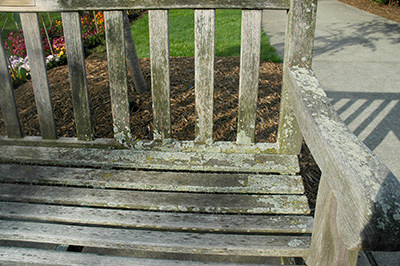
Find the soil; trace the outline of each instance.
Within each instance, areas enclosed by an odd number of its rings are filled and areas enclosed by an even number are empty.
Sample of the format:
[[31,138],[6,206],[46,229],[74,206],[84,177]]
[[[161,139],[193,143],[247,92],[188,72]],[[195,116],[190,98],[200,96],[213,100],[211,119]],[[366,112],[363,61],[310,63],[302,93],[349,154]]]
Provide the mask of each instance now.
[[400,23],[400,5],[393,2],[393,4],[387,5],[382,5],[376,2],[371,2],[371,0],[338,0],[340,1],[347,4],[368,12],[396,22]]

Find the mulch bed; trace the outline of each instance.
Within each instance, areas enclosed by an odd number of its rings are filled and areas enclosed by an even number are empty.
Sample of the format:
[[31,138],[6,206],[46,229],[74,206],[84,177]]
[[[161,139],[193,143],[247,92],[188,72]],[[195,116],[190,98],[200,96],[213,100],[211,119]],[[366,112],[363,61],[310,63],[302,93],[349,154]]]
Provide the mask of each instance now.
[[[232,141],[236,140],[238,100],[239,70],[239,57],[232,57],[228,58],[215,58],[214,123],[214,140],[219,141]],[[195,126],[194,58],[171,58],[171,109],[172,131],[174,139],[181,140],[194,140]],[[282,77],[282,64],[262,62],[260,68],[258,107],[256,129],[256,142],[272,142],[276,141],[279,116],[280,93]],[[113,138],[113,131],[107,63],[105,55],[91,55],[86,61],[90,102],[95,138]],[[63,137],[76,137],[67,65],[48,70],[48,74],[58,136]],[[137,94],[134,89],[132,80],[128,74],[128,80],[132,135],[139,139],[152,139],[153,126],[152,103],[151,94]],[[40,129],[31,80],[15,89],[16,101],[23,129],[24,135],[40,135]],[[314,206],[320,173],[305,144],[301,156],[301,173],[305,178],[305,185],[312,210]],[[142,68],[148,86],[150,89],[150,70],[149,59],[140,59]],[[0,111],[0,134],[6,134]]]
[[380,4],[377,2],[371,2],[371,0],[338,0],[340,1],[347,4],[368,12],[382,17],[396,22],[400,23],[400,5],[393,1],[392,0],[393,4],[385,5]]

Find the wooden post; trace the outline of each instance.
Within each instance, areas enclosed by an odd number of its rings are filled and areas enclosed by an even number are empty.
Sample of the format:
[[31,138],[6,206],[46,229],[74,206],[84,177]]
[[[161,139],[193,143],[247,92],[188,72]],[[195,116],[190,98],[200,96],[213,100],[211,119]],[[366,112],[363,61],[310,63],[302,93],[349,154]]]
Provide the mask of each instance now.
[[165,141],[167,142],[172,139],[170,108],[170,83],[169,60],[169,41],[168,18],[168,10],[149,10],[149,24],[150,46],[151,74],[153,111],[154,117],[154,140],[159,141]]
[[15,102],[14,90],[12,85],[8,68],[8,60],[7,55],[5,51],[3,38],[0,31],[0,106],[2,111],[3,117],[7,132],[8,138],[22,138],[23,135],[18,114],[17,109]]
[[80,18],[79,12],[63,12],[62,16],[65,40],[68,57],[68,64],[74,113],[78,140],[92,140],[94,139],[90,113],[88,89],[86,75],[84,50],[83,45]]
[[[295,66],[311,68],[312,57],[314,37],[316,18],[317,0],[291,0],[290,9],[288,13],[287,22],[284,62],[284,73],[290,67]],[[287,82],[284,77],[281,98],[281,104],[280,119],[278,133],[278,142],[281,155],[282,154],[299,154],[301,149],[302,137],[297,121],[291,106],[287,92],[286,83]]]
[[254,143],[255,137],[256,116],[257,108],[258,86],[260,56],[261,36],[261,30],[262,10],[242,10],[241,50],[240,72],[239,93],[238,121],[237,144],[250,144]]
[[214,45],[215,25],[215,10],[195,10],[195,77],[196,111],[196,143],[207,143],[209,144],[213,142],[213,108],[214,86],[214,54],[215,49]]
[[130,125],[130,118],[128,96],[127,76],[126,59],[124,34],[123,11],[105,11],[104,14],[105,18],[106,38],[108,63],[110,82],[110,88],[112,109],[114,129],[114,137],[118,142],[123,143],[129,142],[132,139]]
[[324,266],[328,265],[335,266],[355,266],[357,262],[358,250],[348,250],[339,236],[337,222],[337,201],[324,176],[322,176],[319,187],[317,199],[318,197],[314,222],[311,245],[307,259],[306,260],[308,266]]
[[26,47],[29,58],[30,70],[33,85],[36,104],[38,112],[42,137],[45,139],[56,139],[57,137],[51,98],[47,73],[43,50],[42,39],[40,32],[39,18],[37,13],[21,13],[20,16],[23,29]]

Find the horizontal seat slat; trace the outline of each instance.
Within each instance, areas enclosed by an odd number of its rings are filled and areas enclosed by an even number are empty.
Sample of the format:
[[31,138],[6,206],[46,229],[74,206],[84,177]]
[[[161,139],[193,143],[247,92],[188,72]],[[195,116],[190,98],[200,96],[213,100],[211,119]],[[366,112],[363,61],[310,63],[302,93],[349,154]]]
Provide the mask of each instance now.
[[292,174],[299,172],[299,167],[298,160],[296,155],[243,154],[229,153],[172,152],[164,152],[127,149],[105,149],[75,148],[15,146],[0,145],[0,161],[11,162],[27,162],[63,165],[132,168],[149,168],[154,170],[163,169],[167,170],[204,171],[241,172],[248,172]]
[[58,185],[91,187],[100,188],[117,188],[141,190],[170,191],[193,192],[222,193],[243,193],[266,194],[304,194],[304,188],[302,183],[301,176],[291,175],[236,174],[217,173],[163,172],[151,171],[117,170],[93,169],[22,165],[2,164],[0,167],[0,181],[6,182],[10,182]]
[[[193,141],[178,141],[174,140],[170,143],[166,144],[162,144],[151,140],[140,140],[133,143],[129,147],[136,150],[168,151],[181,152],[193,152],[224,153],[239,153],[262,154],[278,154],[278,145],[275,143],[256,143],[252,145],[237,145],[236,143],[228,141],[218,141],[208,145],[198,144]],[[5,137],[7,136],[0,135],[0,144],[3,145],[30,146],[53,147],[87,148],[113,148],[120,149],[126,147],[117,142],[113,139],[107,138],[99,138],[92,141],[80,141],[76,138],[68,137],[61,137],[56,140],[44,140],[40,137],[34,136],[26,136],[20,139],[12,139]]]
[[183,254],[216,255],[231,256],[288,256],[305,257],[310,243],[310,236],[251,235],[198,233],[154,231],[124,229],[54,224],[47,223],[7,221],[0,221],[0,238],[5,240],[24,241],[33,241],[47,243],[55,243],[65,245],[73,245],[104,248],[134,250],[138,251],[176,253]]
[[205,232],[246,233],[254,233],[265,234],[269,233],[278,234],[299,234],[312,233],[313,218],[311,216],[257,215],[227,215],[187,213],[155,212],[110,209],[48,205],[6,202],[0,202],[0,219],[4,219],[32,221],[55,222],[61,223],[132,228],[151,230],[151,229],[158,230]]
[[227,0],[213,1],[209,0],[200,2],[195,0],[178,1],[174,0],[165,0],[161,3],[156,0],[130,0],[114,2],[116,1],[103,0],[71,1],[36,0],[24,0],[26,2],[6,1],[0,4],[1,11],[14,12],[26,11],[33,12],[68,11],[81,11],[93,9],[96,10],[107,10],[130,9],[158,9],[205,8],[209,9],[226,8],[262,9],[289,9],[291,3],[287,0],[259,0],[255,1],[249,0]]
[[113,208],[145,210],[212,213],[239,213],[262,214],[309,214],[309,210],[306,196],[299,195],[258,195],[226,194],[216,194],[161,192],[135,191],[128,190],[98,189],[67,187],[45,186],[37,186],[18,184],[3,184],[0,188],[0,199],[6,201],[39,203],[78,206],[109,207]]
[[[44,265],[65,266],[88,265],[107,266],[111,265],[130,266],[134,265],[147,266],[187,266],[200,266],[204,265],[213,266],[254,266],[254,264],[219,263],[205,262],[200,262],[184,260],[173,260],[151,259],[101,255],[86,253],[66,252],[62,252],[50,250],[43,250],[26,248],[6,247],[0,247],[0,262],[2,266],[15,265]],[[272,265],[264,265],[267,266],[274,266]]]

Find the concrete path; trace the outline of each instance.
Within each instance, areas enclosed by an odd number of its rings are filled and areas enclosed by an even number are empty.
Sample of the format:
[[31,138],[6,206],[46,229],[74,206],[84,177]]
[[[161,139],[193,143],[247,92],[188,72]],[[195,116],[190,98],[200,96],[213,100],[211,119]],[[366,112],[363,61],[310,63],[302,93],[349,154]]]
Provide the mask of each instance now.
[[[396,176],[400,178],[400,36],[400,24],[371,14],[334,0],[320,0],[318,4],[317,23],[313,63],[313,68],[316,74],[341,117],[354,133],[373,151],[380,157]],[[284,11],[265,11],[263,15],[263,29],[270,38],[271,43],[283,58],[283,48],[286,16]]]
[[[400,24],[374,15],[334,0],[319,0],[318,5],[317,22],[313,62],[313,68],[327,94],[340,116],[349,127],[374,153],[378,155],[396,176],[400,179]],[[283,59],[283,47],[285,31],[286,11],[263,11],[263,30],[270,38],[271,42]],[[369,254],[362,253],[359,261],[358,266],[369,266],[366,261],[375,259],[377,266],[400,266],[400,253],[373,253],[373,257]]]

